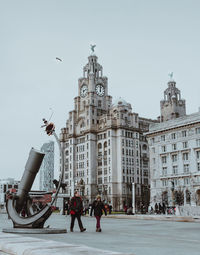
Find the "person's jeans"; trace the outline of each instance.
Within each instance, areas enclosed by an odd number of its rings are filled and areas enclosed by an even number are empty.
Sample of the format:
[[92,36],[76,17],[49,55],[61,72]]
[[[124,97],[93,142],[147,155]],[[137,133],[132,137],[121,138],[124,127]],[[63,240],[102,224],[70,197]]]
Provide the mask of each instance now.
[[96,228],[98,228],[99,230],[100,226],[100,222],[101,216],[95,216],[96,218]]
[[70,229],[73,230],[74,226],[75,218],[77,218],[80,230],[84,229],[83,228],[82,222],[81,219],[81,215],[79,214],[73,214],[75,215],[71,215],[71,224]]

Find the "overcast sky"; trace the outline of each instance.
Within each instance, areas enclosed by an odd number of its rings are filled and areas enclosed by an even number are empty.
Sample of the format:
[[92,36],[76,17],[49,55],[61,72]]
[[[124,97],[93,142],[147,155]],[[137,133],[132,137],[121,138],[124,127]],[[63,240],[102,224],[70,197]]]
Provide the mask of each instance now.
[[[90,53],[89,43],[96,43],[96,54],[100,63],[103,67],[104,75],[108,77],[108,86],[109,94],[115,99],[121,96],[132,105],[133,111],[139,113],[140,117],[157,118],[160,113],[159,103],[167,86],[169,72],[173,71],[177,86],[181,90],[182,96],[186,100],[187,108],[187,114],[197,112],[199,106],[200,82],[200,1],[190,0],[84,0],[0,0],[0,136],[0,179],[10,177],[20,179],[31,147],[38,149],[50,139],[41,128],[43,117],[49,118],[51,114],[50,107],[54,112],[52,119],[56,126],[57,134],[64,127],[69,111],[73,109],[74,103],[73,99],[78,93],[78,80],[82,75],[82,68],[87,62],[87,58]],[[62,62],[56,61],[56,57],[62,58]]]

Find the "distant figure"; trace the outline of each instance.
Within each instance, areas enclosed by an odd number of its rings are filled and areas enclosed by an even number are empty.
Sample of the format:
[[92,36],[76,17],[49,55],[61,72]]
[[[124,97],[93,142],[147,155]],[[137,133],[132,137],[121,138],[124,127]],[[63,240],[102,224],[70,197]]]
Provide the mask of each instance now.
[[164,215],[166,212],[166,207],[164,201],[163,203],[163,207],[162,205],[163,213]]
[[127,215],[133,215],[133,207],[129,207],[127,210]]
[[124,205],[124,211],[126,215],[127,212],[127,205]]
[[81,198],[77,190],[76,192],[75,190],[74,197],[73,196],[70,202],[70,208],[71,220],[70,231],[73,232],[74,224],[76,218],[77,218],[80,230],[80,232],[82,232],[86,231],[86,228],[84,228],[81,220],[81,216],[83,212],[83,203]]
[[113,213],[112,212],[112,205],[110,203],[109,208],[109,214]]
[[158,213],[158,204],[156,202],[155,207],[155,211],[157,215]]
[[163,210],[163,209],[160,203],[159,204],[159,214],[161,214]]
[[102,211],[104,211],[105,215],[107,215],[107,211],[106,211],[104,203],[101,201],[101,197],[102,196],[98,195],[92,205],[92,208],[90,214],[91,217],[94,210],[94,215],[96,218],[96,232],[101,232],[101,229],[100,222],[102,214],[103,214]]

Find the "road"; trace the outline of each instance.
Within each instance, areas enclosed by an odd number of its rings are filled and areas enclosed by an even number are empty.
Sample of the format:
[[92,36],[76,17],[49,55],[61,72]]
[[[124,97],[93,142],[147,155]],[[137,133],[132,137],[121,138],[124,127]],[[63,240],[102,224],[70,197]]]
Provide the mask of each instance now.
[[[167,255],[171,254],[176,255],[200,255],[200,243],[199,239],[200,233],[200,223],[188,222],[177,222],[167,221],[145,220],[125,219],[103,218],[102,221],[102,233],[96,233],[95,228],[95,218],[91,217],[82,217],[83,224],[87,229],[85,233],[80,233],[78,228],[77,221],[75,224],[75,228],[73,233],[68,232],[67,234],[47,234],[27,235],[25,236],[36,237],[42,239],[51,239],[60,242],[86,245],[92,247],[113,251],[117,251],[127,253],[133,253],[137,255]],[[70,221],[70,217],[57,214],[53,214],[45,224],[55,228],[63,228],[67,227],[69,231]],[[7,214],[0,214],[0,229],[4,228],[11,227],[11,223],[7,218]]]

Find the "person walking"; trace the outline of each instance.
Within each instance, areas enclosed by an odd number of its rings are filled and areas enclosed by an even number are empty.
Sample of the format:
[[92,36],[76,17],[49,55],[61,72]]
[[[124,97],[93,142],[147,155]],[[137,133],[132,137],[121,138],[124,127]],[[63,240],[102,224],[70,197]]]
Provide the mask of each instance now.
[[102,211],[104,211],[106,217],[107,215],[107,211],[106,211],[104,203],[101,200],[101,196],[99,195],[95,198],[97,199],[93,202],[90,214],[91,217],[94,210],[94,215],[96,219],[96,232],[101,232],[101,228],[100,223],[101,217],[103,213]]
[[86,228],[84,228],[81,220],[81,215],[83,211],[83,203],[81,198],[77,190],[76,192],[75,190],[74,197],[73,196],[70,202],[70,208],[71,220],[70,231],[73,232],[74,224],[76,218],[77,218],[80,230],[80,232],[82,232],[86,231]]

